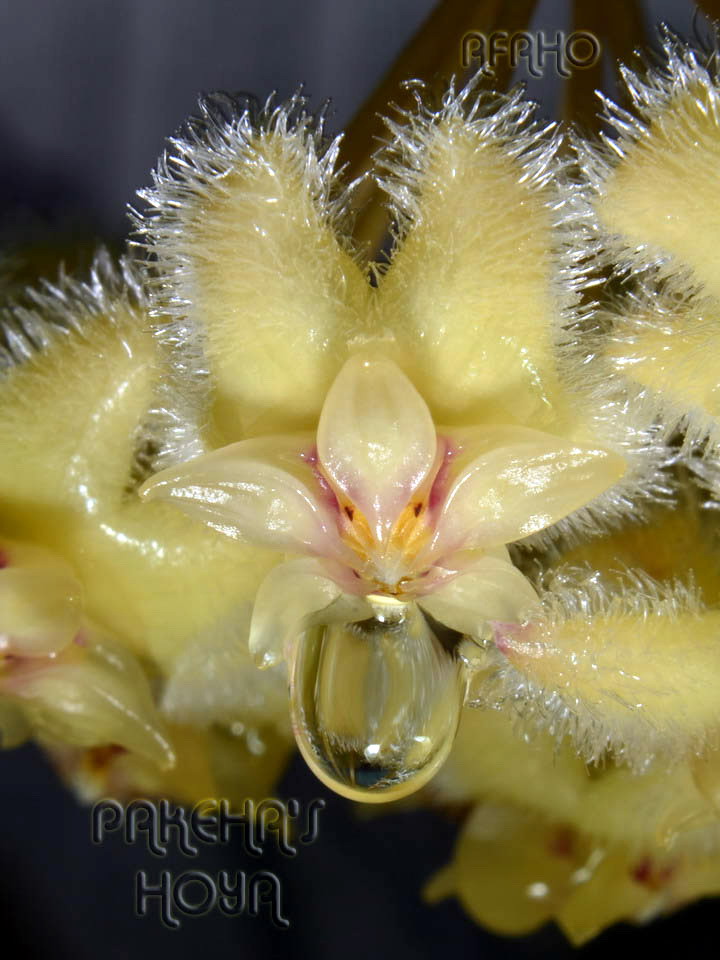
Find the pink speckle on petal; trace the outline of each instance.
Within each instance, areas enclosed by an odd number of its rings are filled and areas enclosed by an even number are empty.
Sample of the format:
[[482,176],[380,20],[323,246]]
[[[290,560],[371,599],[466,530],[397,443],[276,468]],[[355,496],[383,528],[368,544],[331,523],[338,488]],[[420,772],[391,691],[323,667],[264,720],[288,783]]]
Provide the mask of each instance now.
[[549,844],[549,849],[552,854],[560,858],[571,858],[573,854],[575,846],[575,835],[572,829],[565,827],[561,827],[554,831]]
[[654,890],[660,890],[669,883],[675,872],[673,865],[657,866],[650,857],[644,857],[631,871],[632,878],[636,883]]
[[317,447],[318,446],[314,445],[307,450],[300,453],[300,458],[307,463],[314,466],[318,463],[318,456]]
[[3,569],[9,566],[10,562],[8,554],[6,551],[0,548],[0,569]]
[[512,652],[518,640],[522,637],[525,627],[521,624],[510,622],[491,621],[490,624],[494,633],[494,641],[496,646],[503,654],[507,655]]
[[652,862],[649,857],[645,857],[633,868],[632,875],[634,881],[642,885],[649,885],[652,877]]
[[338,512],[340,508],[338,503],[337,496],[320,470],[319,467],[315,467],[313,473],[318,486],[317,491],[319,498],[331,512]]
[[457,450],[451,446],[450,439],[439,435],[437,439],[438,445],[438,450],[442,455],[441,462],[431,486],[428,503],[430,509],[433,513],[440,508],[444,502],[448,492],[448,472],[450,463]]

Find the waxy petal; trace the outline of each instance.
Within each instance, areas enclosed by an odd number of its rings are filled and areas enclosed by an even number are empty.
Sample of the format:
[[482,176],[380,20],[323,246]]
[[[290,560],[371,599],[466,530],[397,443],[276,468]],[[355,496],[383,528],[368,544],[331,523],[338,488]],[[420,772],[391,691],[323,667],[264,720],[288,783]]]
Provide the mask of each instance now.
[[82,588],[68,566],[51,552],[29,544],[5,541],[0,548],[0,557],[4,565],[0,571],[0,657],[7,653],[17,656],[46,656],[57,652],[71,643],[80,630],[81,618]]
[[537,594],[527,578],[510,561],[491,556],[483,556],[466,572],[452,579],[433,592],[419,599],[418,604],[435,619],[446,626],[461,633],[477,638],[490,631],[489,622],[498,620],[521,622],[539,603]]
[[53,658],[28,659],[8,667],[0,673],[0,692],[19,705],[35,734],[47,739],[83,747],[116,744],[140,755],[161,767],[171,768],[175,759],[155,707],[145,674],[130,652],[105,638],[89,638],[86,646],[73,645]]
[[551,435],[520,427],[498,426],[466,430],[451,439],[456,445],[457,454],[449,478],[449,487],[437,523],[437,532],[431,548],[435,556],[459,549],[486,548],[524,538],[540,531],[585,505],[620,479],[625,471],[625,459],[602,448],[593,448],[562,440]]
[[[641,775],[625,764],[599,768],[600,776],[594,776],[571,738],[562,736],[566,725],[558,714],[547,716],[553,710],[552,689],[545,690],[543,728],[526,724],[520,701],[509,692],[504,697],[498,688],[485,689],[486,696],[476,701],[480,709],[464,709],[454,748],[434,785],[439,802],[462,806],[500,795],[505,803],[528,809],[528,784],[532,784],[532,808],[550,820],[560,820],[580,832],[590,827],[601,842],[614,842],[622,846],[651,847],[711,810],[707,800],[698,792],[687,764],[657,763]],[[487,675],[488,682],[496,668],[491,667]]]
[[334,521],[320,498],[322,493],[312,466],[303,456],[313,448],[312,436],[296,435],[247,440],[226,446],[188,462],[162,471],[146,482],[139,492],[144,499],[163,499],[175,503],[189,515],[197,517],[226,535],[264,547],[293,552],[329,552],[332,546],[328,536],[334,531]]
[[341,588],[328,574],[322,562],[311,558],[301,558],[280,565],[272,570],[260,586],[253,609],[249,640],[250,651],[259,667],[273,666],[290,654],[292,644],[307,625],[309,617],[340,600],[342,604],[342,618],[345,622],[373,615],[372,610],[361,598],[344,595]]
[[346,363],[330,389],[321,414],[318,430],[318,454],[323,469],[336,491],[362,510],[377,539],[382,539],[407,504],[412,494],[426,478],[434,463],[437,444],[435,430],[427,405],[406,376],[392,361],[354,356]]
[[527,934],[547,922],[562,903],[572,888],[572,876],[581,864],[567,857],[553,856],[553,833],[538,815],[508,807],[493,806],[486,802],[476,807],[467,819],[459,836],[453,862],[433,878],[425,891],[425,896],[432,902],[454,893],[474,919],[494,932],[514,936]]

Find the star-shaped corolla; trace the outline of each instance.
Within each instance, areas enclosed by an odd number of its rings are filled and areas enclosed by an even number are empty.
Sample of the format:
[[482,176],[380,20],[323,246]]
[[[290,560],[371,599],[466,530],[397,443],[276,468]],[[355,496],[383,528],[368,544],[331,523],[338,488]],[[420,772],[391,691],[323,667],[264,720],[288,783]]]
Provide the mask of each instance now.
[[[436,431],[429,409],[408,378],[391,360],[354,356],[346,363],[329,391],[316,433],[267,437],[237,442],[155,475],[141,489],[142,497],[172,501],[231,537],[313,559],[276,566],[261,588],[249,645],[264,667],[279,662],[306,617],[346,594],[357,599],[378,595],[418,604],[461,633],[478,634],[484,622],[507,614],[515,621],[536,595],[525,578],[502,552],[503,545],[536,533],[592,500],[620,478],[625,470],[622,458],[603,449],[580,446],[525,427],[493,426]],[[303,585],[288,605],[288,591],[294,580]]]
[[[248,561],[272,558],[272,548],[291,556],[237,583],[237,597],[252,609],[248,646],[261,666],[289,661],[295,734],[306,755],[332,757],[330,779],[385,786],[411,769],[427,771],[441,754],[427,746],[451,737],[462,694],[458,663],[480,648],[460,638],[492,639],[491,622],[518,623],[538,598],[509,559],[504,544],[532,536],[536,547],[566,533],[585,537],[617,523],[662,487],[663,452],[621,396],[588,402],[584,364],[569,349],[586,325],[578,291],[590,283],[587,248],[575,242],[591,225],[556,130],[536,123],[519,93],[497,98],[475,81],[459,92],[451,88],[436,111],[422,105],[388,123],[390,138],[377,157],[374,175],[389,199],[395,236],[387,262],[368,265],[348,232],[354,197],[336,169],[340,141],[328,141],[302,97],[261,109],[221,96],[210,98],[162,158],[137,226],[148,255],[152,323],[167,372],[154,469],[168,468],[145,488],[243,542]],[[205,700],[216,684],[197,684],[198,667],[212,652],[202,642],[174,673],[166,700],[184,704]],[[178,442],[177,423],[190,426]],[[230,649],[246,647],[240,635]]]
[[[274,568],[258,590],[250,630],[249,645],[259,665],[270,666],[285,658],[292,666],[296,735],[308,760],[334,755],[325,776],[337,790],[338,775],[359,789],[370,785],[378,795],[413,780],[413,790],[442,763],[454,735],[461,698],[457,649],[463,635],[482,641],[494,620],[521,622],[538,601],[533,587],[509,559],[504,545],[542,530],[599,495],[624,474],[624,459],[606,450],[579,445],[523,426],[494,426],[436,429],[428,405],[396,363],[382,356],[357,354],[349,358],[329,389],[315,433],[272,436],[239,441],[153,476],[140,490],[145,499],[167,499],[231,537],[297,556]],[[310,654],[314,626],[324,631],[319,648]],[[336,756],[338,743],[353,753],[353,760]],[[384,738],[379,732],[373,714],[384,716]],[[363,708],[355,710],[347,699],[363,699]],[[357,767],[360,753],[373,772]],[[382,633],[381,649],[369,653],[376,639]],[[419,703],[419,715],[407,715]]]

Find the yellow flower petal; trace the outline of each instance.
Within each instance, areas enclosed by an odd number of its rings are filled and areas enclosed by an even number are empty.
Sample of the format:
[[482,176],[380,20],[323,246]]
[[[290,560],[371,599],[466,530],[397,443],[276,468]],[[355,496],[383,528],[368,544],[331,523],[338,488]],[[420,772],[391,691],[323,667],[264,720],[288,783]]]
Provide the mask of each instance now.
[[453,751],[431,785],[434,795],[441,803],[461,806],[480,801],[532,810],[552,821],[560,821],[585,834],[591,834],[600,845],[639,851],[668,845],[686,836],[692,842],[694,828],[717,823],[717,815],[707,797],[700,791],[690,766],[684,760],[671,766],[661,760],[639,772],[625,765],[621,756],[616,761],[611,753],[605,753],[598,764],[586,764],[569,735],[563,736],[559,722],[552,731],[523,723],[522,704],[509,698],[495,709],[464,709]]
[[527,578],[509,561],[485,555],[472,564],[466,571],[427,595],[419,598],[419,606],[444,625],[459,632],[479,639],[489,633],[488,620],[521,621],[539,602],[537,595]]
[[34,318],[51,340],[45,349],[33,353],[24,363],[6,370],[0,383],[0,492],[6,529],[36,529],[38,541],[53,544],[59,510],[92,515],[121,499],[127,485],[134,458],[138,427],[151,408],[156,377],[156,346],[141,317],[126,301],[108,292],[104,312],[95,304],[96,315],[86,316],[91,307],[65,293],[67,310],[74,310],[83,323],[82,329],[52,330],[51,316]]
[[293,642],[303,632],[306,617],[328,606],[341,596],[341,589],[333,580],[329,579],[322,565],[316,559],[305,558],[284,563],[273,569],[260,586],[254,605],[249,638],[249,649],[258,666],[267,667],[280,662],[287,654]]
[[238,621],[237,606],[250,601],[264,575],[277,560],[276,554],[238,544],[163,503],[142,504],[136,496],[137,447],[145,435],[143,427],[156,400],[157,350],[140,305],[133,306],[135,294],[113,275],[107,280],[95,275],[91,288],[66,280],[53,295],[34,291],[35,312],[24,311],[23,320],[43,346],[25,345],[23,362],[4,371],[0,383],[0,501],[0,529],[18,541],[44,545],[70,565],[83,588],[87,616],[106,627],[129,647],[168,671],[187,644],[218,626],[225,636],[232,621],[239,622],[233,643],[245,642],[246,621]]
[[717,171],[720,160],[720,98],[716,85],[695,54],[668,49],[669,61],[668,79],[650,76],[647,83],[626,71],[626,78],[641,122],[632,122],[628,115],[618,110],[618,127],[621,133],[616,152],[622,156],[607,174],[596,202],[596,209],[603,227],[612,235],[617,235],[628,249],[639,248],[642,257],[677,257],[677,267],[689,267],[712,295],[720,294],[717,265],[720,210],[717,188]]
[[[187,138],[175,138],[170,158],[162,161],[152,190],[143,194],[150,205],[144,223],[162,275],[158,298],[171,317],[160,330],[177,349],[173,314],[186,333],[189,317],[195,349],[200,342],[210,367],[213,421],[223,443],[253,435],[313,427],[350,336],[359,328],[370,287],[352,259],[335,237],[334,226],[344,204],[337,192],[333,169],[338,145],[326,147],[299,100],[285,108],[269,109],[254,123],[245,105],[220,98],[202,103],[203,118],[191,125]],[[181,366],[187,358],[175,355]]]
[[486,548],[521,539],[546,528],[586,504],[620,479],[625,471],[625,462],[622,457],[604,450],[566,442],[550,435],[519,427],[493,427],[487,426],[457,433],[461,453],[452,471],[450,488],[437,523],[437,533],[431,549],[435,552],[478,547]]
[[44,656],[59,651],[73,640],[80,630],[82,588],[70,569],[61,559],[50,552],[31,545],[4,540],[0,544],[0,638],[0,656],[5,653],[21,656]]
[[636,308],[623,308],[614,319],[613,333],[604,346],[604,354],[612,371],[630,385],[634,407],[663,422],[667,435],[679,428],[687,432],[687,442],[696,443],[708,438],[715,449],[720,445],[720,375],[715,365],[708,362],[708,356],[715,356],[720,347],[720,301],[713,298],[693,299],[681,305],[665,303],[661,296],[651,295]]
[[0,686],[4,694],[22,707],[23,713],[36,734],[51,740],[84,747],[107,744],[116,744],[138,753],[161,767],[173,766],[174,756],[155,709],[147,680],[134,658],[121,647],[105,638],[89,640],[87,647],[72,646],[53,658],[38,658],[7,667],[0,677]]
[[162,769],[139,754],[115,747],[78,748],[43,740],[43,745],[60,774],[86,804],[110,797],[124,803],[141,797],[166,799],[191,806],[203,802],[202,810],[212,814],[221,798],[228,800],[233,810],[240,810],[248,797],[260,800],[271,795],[289,755],[289,741],[270,730],[230,733],[217,727],[201,731],[191,726],[170,725],[168,731],[177,763],[170,769]]
[[696,596],[679,586],[654,584],[649,578],[627,576],[622,591],[608,593],[590,581],[585,585],[558,587],[548,597],[546,615],[522,628],[497,628],[496,645],[524,679],[531,682],[546,711],[555,702],[549,713],[567,718],[559,725],[576,738],[577,744],[591,756],[598,756],[610,745],[626,760],[640,768],[656,755],[677,760],[690,750],[704,747],[720,725],[720,716],[713,678],[718,675],[717,648],[720,631],[720,611],[703,609]]
[[475,809],[464,825],[456,847],[453,863],[444,876],[432,881],[424,893],[431,901],[452,892],[456,895],[475,921],[495,932],[508,935],[527,934],[546,923],[567,896],[578,863],[564,849],[565,831],[550,828],[540,817],[510,808],[482,805]]
[[609,926],[620,921],[648,922],[664,908],[668,901],[668,888],[673,872],[673,856],[659,850],[655,859],[625,851],[614,851],[605,855],[588,879],[577,885],[558,912],[556,918],[561,928],[574,946],[581,946]]
[[174,723],[204,729],[214,725],[249,731],[260,726],[273,729],[290,737],[287,701],[287,678],[284,670],[259,672],[248,650],[248,635],[250,615],[249,604],[244,604],[235,616],[209,626],[207,630],[187,640],[166,668],[166,679],[160,701],[162,715]]
[[431,407],[436,421],[453,423],[508,422],[550,425],[560,399],[552,330],[563,310],[555,282],[559,261],[555,223],[562,215],[563,200],[555,187],[560,168],[556,157],[557,141],[530,123],[531,108],[516,95],[506,99],[469,89],[453,97],[449,93],[437,115],[422,111],[392,128],[395,138],[379,162],[389,170],[384,185],[396,209],[401,226],[401,241],[378,291],[380,320],[397,332],[401,361]]
[[347,362],[333,384],[325,401],[318,429],[318,455],[324,471],[334,487],[363,512],[378,540],[386,535],[414,492],[425,480],[435,460],[437,444],[434,425],[426,404],[407,378],[393,362],[383,359],[366,359],[357,355]]
[[333,518],[318,497],[319,491],[313,467],[303,455],[310,452],[314,446],[311,434],[252,439],[229,445],[183,464],[166,469],[148,480],[140,489],[140,496],[148,500],[166,500],[181,507],[187,514],[198,518],[231,537],[265,547],[296,552],[329,552],[328,537],[336,530]]
[[26,741],[32,734],[30,726],[20,706],[11,700],[0,696],[0,749],[9,749],[19,745]]

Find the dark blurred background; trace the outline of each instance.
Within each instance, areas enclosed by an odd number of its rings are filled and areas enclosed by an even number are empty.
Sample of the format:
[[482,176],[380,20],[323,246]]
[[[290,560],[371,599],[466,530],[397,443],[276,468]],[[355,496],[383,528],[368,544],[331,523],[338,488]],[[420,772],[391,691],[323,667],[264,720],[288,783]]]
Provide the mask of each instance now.
[[[167,137],[194,108],[198,92],[220,89],[286,96],[302,81],[316,101],[332,95],[331,129],[343,128],[435,4],[433,0],[306,0],[302,3],[244,0],[5,0],[0,9],[0,249],[6,271],[19,282],[37,272],[54,273],[60,260],[80,265],[98,240],[119,247],[127,227],[125,207],[149,180],[149,172]],[[91,845],[89,813],[58,782],[39,752],[32,745],[0,756],[3,786],[0,796],[0,956],[108,960],[119,958],[271,957],[336,958],[565,957],[574,953],[553,928],[521,941],[495,938],[474,925],[453,900],[428,908],[420,902],[420,886],[449,858],[457,825],[429,811],[362,818],[348,803],[323,791],[299,761],[294,762],[276,795],[328,799],[318,841],[294,860],[269,855],[261,864],[281,876],[291,930],[278,932],[264,919],[212,917],[185,921],[181,932],[166,931],[154,917],[139,920],[133,915],[132,887],[135,871],[206,869],[210,874],[229,867],[252,869],[241,850],[210,849],[198,864],[179,858],[161,862],[119,842]],[[712,937],[719,906],[708,901],[643,930],[620,926],[582,950],[586,957],[603,957],[624,949],[647,952],[697,944],[703,932]],[[665,19],[686,36],[693,34],[693,4],[679,0],[644,3],[647,22]],[[532,27],[563,28],[569,24],[569,2],[541,2]],[[552,116],[562,95],[562,81],[547,75],[531,83],[530,92]]]

